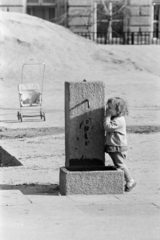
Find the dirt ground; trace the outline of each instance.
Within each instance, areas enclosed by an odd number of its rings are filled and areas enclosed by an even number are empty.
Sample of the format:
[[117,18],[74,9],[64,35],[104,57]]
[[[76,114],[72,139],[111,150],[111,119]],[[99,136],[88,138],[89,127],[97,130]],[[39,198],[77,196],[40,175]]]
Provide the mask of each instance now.
[[[58,189],[59,181],[59,168],[64,166],[65,161],[64,128],[58,128],[50,127],[52,128],[12,129],[4,129],[0,132],[1,140],[1,146],[21,162],[22,166],[3,167],[1,168],[0,183],[0,189],[20,189],[23,193],[35,194],[42,193],[53,194]],[[127,127],[129,147],[127,163],[132,173],[138,184],[137,187],[139,190],[148,191],[148,195],[151,189],[155,191],[156,190],[158,195],[160,188],[160,178],[159,174],[160,166],[159,160],[160,152],[160,132],[159,126],[148,126],[144,127],[136,126],[131,126]],[[106,154],[106,165],[113,164]]]

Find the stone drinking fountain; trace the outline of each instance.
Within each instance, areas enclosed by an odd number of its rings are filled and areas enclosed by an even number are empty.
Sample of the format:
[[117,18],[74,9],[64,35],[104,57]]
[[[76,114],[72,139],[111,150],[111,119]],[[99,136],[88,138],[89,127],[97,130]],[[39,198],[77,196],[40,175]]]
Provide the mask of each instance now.
[[123,194],[124,175],[122,171],[117,170],[114,166],[105,166],[105,154],[104,150],[105,134],[103,126],[103,121],[105,113],[105,88],[104,83],[100,81],[94,82],[88,82],[85,80],[82,82],[65,82],[65,154],[66,158],[65,163],[65,167],[60,168],[60,195],[87,194],[87,195],[96,194]]

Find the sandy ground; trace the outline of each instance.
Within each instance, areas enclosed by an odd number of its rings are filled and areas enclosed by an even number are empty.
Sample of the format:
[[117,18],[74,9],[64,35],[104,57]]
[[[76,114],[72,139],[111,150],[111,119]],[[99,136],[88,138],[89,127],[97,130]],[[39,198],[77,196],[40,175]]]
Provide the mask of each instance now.
[[[23,166],[15,167],[6,167],[0,168],[0,189],[19,189],[24,193],[32,194],[45,193],[53,193],[58,188],[59,180],[59,168],[65,164],[64,130],[64,81],[81,81],[86,78],[89,81],[104,81],[106,88],[106,99],[113,96],[119,96],[124,98],[128,101],[130,113],[127,119],[127,126],[129,147],[127,164],[138,184],[134,191],[137,195],[142,192],[148,196],[154,192],[158,196],[160,192],[160,109],[160,49],[158,45],[143,46],[100,46],[73,34],[64,28],[30,16],[12,13],[0,13],[0,22],[1,26],[0,37],[1,50],[0,67],[0,145],[21,162]],[[26,118],[22,123],[17,120],[17,111],[19,111],[19,103],[17,86],[21,81],[22,65],[25,63],[34,63],[36,62],[45,62],[46,66],[45,77],[43,92],[43,105],[46,116],[45,122],[38,118]],[[41,82],[42,69],[33,67],[25,69],[24,77],[24,81]],[[112,163],[106,154],[106,164]]]

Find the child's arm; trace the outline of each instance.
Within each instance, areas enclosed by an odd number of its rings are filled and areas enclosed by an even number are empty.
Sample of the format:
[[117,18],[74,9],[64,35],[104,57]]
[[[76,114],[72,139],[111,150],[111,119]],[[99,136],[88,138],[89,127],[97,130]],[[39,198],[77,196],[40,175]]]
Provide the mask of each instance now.
[[119,120],[121,119],[116,118],[112,120],[111,121],[111,116],[106,116],[104,119],[103,126],[104,124],[104,129],[108,132],[112,132],[116,131],[123,126],[123,123]]

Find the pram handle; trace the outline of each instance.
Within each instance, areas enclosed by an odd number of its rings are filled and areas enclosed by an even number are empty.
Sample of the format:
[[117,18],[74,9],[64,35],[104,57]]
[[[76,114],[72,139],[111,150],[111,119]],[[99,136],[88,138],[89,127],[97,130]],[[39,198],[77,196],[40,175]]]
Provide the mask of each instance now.
[[22,82],[23,78],[23,70],[26,65],[43,65],[43,70],[42,83],[42,90],[43,88],[44,75],[45,69],[45,63],[24,63],[22,66],[21,79],[21,84],[23,81]]

